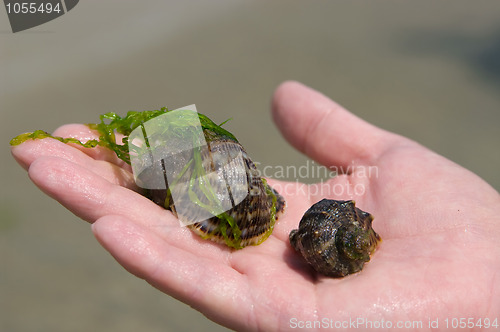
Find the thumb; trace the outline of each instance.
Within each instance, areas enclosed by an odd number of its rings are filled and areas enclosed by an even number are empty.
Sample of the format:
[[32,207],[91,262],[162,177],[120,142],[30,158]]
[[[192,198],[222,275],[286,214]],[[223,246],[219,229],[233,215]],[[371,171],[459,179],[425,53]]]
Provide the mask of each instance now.
[[289,81],[281,84],[275,91],[272,103],[272,115],[276,124],[285,138],[297,149],[318,162],[328,167],[346,167],[352,164],[372,164],[383,151],[393,144],[398,136],[383,130],[362,120],[320,93],[298,82]]

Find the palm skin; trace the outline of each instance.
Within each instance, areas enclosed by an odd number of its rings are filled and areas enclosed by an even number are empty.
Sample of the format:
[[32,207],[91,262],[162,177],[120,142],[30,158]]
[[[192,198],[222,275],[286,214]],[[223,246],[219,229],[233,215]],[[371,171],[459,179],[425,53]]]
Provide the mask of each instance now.
[[[286,211],[278,220],[273,234],[263,244],[236,251],[201,239],[186,228],[180,227],[175,217],[136,192],[130,171],[108,151],[75,147],[49,139],[26,142],[12,149],[13,156],[26,169],[35,184],[74,213],[92,224],[92,229],[99,242],[130,272],[162,291],[192,306],[216,322],[236,330],[288,330],[308,321],[320,320],[324,325],[363,319],[377,323],[390,321],[393,327],[400,321],[421,321],[420,329],[428,329],[429,320],[439,319],[439,328],[444,329],[444,318],[500,318],[500,195],[479,177],[410,140],[377,128],[354,116],[324,96],[296,82],[286,82],[276,90],[273,101],[273,118],[286,139],[296,148],[321,164],[350,170],[307,192],[304,185],[269,180],[270,184],[284,196],[287,202]],[[375,215],[373,226],[383,240],[371,260],[360,273],[338,279],[318,276],[292,248],[288,240],[288,233],[297,226],[302,215],[312,204],[325,197],[344,200],[354,199],[358,207]],[[56,130],[55,135],[76,137],[85,141],[96,135],[83,125],[66,125]],[[370,166],[373,172],[365,177]],[[361,330],[370,326],[358,325]]]

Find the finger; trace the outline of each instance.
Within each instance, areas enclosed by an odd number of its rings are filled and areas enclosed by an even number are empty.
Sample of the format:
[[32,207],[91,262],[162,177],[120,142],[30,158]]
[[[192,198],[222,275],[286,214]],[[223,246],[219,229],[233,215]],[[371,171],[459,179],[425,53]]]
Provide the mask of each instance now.
[[221,259],[230,252],[224,245],[217,245],[210,241],[204,240],[185,227],[181,227],[177,218],[169,211],[157,205],[142,195],[116,184],[112,183],[83,167],[63,159],[52,157],[42,157],[33,162],[29,169],[29,175],[32,180],[40,189],[53,198],[79,217],[91,223],[107,215],[119,215],[128,218],[138,224],[146,226],[173,245],[189,251],[198,251],[207,257],[217,257]]
[[380,129],[360,119],[320,93],[297,82],[285,82],[278,87],[274,95],[272,108],[274,120],[283,135],[293,146],[313,159],[326,166],[338,166],[347,167],[353,164],[370,164],[393,142],[396,136]]
[[[28,169],[33,162],[38,159],[46,156],[57,157],[79,165],[97,174],[112,183],[118,184],[125,187],[137,190],[132,174],[128,171],[114,164],[100,160],[96,160],[80,150],[75,148],[76,145],[69,145],[53,139],[47,138],[40,140],[29,140],[17,146],[14,146],[11,151],[14,157],[23,168]],[[85,150],[92,150],[90,149],[82,148]]]
[[92,222],[101,217],[108,214],[115,214],[126,215],[137,220],[146,219],[151,223],[160,223],[160,219],[166,218],[174,223],[175,218],[168,212],[144,197],[120,185],[113,183],[96,173],[77,163],[61,158],[48,156],[38,158],[31,163],[28,173],[32,181],[44,192],[61,203],[76,215],[87,221]]
[[[99,134],[94,130],[90,129],[87,125],[79,124],[67,124],[56,129],[53,134],[55,136],[75,138],[81,142],[84,143],[90,140],[99,139]],[[129,170],[130,170],[129,165],[117,157],[116,153],[113,151],[104,147],[98,146],[94,148],[86,148],[76,144],[70,144],[94,159],[107,161]],[[116,134],[117,144],[121,144],[122,135]]]
[[190,305],[214,319],[233,326],[237,322],[244,323],[248,318],[245,308],[250,308],[252,304],[246,292],[248,287],[243,276],[226,264],[205,258],[198,254],[185,251],[169,244],[149,229],[133,223],[125,217],[115,216],[106,216],[96,221],[92,227],[94,234],[103,247],[125,268],[130,272],[143,279],[162,291]]

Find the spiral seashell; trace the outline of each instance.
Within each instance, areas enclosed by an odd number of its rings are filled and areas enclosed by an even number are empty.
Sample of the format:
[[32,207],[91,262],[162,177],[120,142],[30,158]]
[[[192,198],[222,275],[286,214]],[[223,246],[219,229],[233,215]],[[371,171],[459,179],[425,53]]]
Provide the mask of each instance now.
[[[170,210],[182,221],[187,221],[186,226],[202,237],[238,249],[251,245],[258,245],[268,238],[272,232],[277,218],[284,209],[285,202],[282,196],[269,186],[265,179],[261,178],[258,170],[242,146],[233,135],[224,130],[202,114],[197,114],[200,118],[206,145],[180,149],[173,157],[147,161],[152,165],[146,167],[140,166],[139,182],[152,182],[148,179],[164,179],[167,184],[164,188],[146,189],[144,194],[158,205]],[[155,155],[167,155],[171,146],[185,145],[187,135],[170,136],[168,144],[157,144],[154,150]],[[166,172],[175,174],[175,180],[166,181]],[[172,183],[190,183],[187,187],[176,188]],[[194,208],[181,210],[179,206],[189,206],[190,203]],[[155,137],[149,137],[150,144],[154,145]],[[218,209],[219,206],[230,206],[230,209]],[[182,133],[190,129],[182,127]],[[209,218],[202,217],[208,212]],[[212,202],[217,202],[216,207]]]

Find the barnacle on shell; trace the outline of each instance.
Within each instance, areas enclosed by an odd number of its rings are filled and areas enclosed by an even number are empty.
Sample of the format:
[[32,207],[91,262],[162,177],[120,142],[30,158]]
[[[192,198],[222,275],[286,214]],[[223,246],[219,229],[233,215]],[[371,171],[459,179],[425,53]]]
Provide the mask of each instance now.
[[342,277],[362,270],[364,263],[369,261],[372,254],[381,240],[379,235],[372,228],[372,215],[355,207],[354,201],[342,201],[323,199],[306,211],[300,222],[298,229],[290,231],[289,239],[292,247],[303,256],[308,263],[318,272],[326,276],[335,277]]

